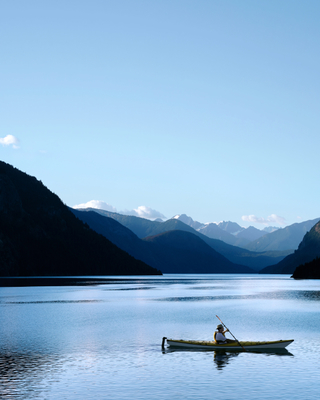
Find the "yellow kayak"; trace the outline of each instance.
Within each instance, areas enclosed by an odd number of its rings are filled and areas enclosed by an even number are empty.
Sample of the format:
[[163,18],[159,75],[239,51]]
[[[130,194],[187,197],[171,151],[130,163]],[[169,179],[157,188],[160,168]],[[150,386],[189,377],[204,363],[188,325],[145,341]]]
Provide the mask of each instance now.
[[219,350],[250,350],[279,349],[284,348],[291,344],[295,340],[288,340],[266,341],[242,341],[230,343],[222,344],[218,344],[214,341],[181,340],[167,339],[165,336],[162,341],[162,345],[163,349],[166,340],[168,346],[177,348],[194,349]]

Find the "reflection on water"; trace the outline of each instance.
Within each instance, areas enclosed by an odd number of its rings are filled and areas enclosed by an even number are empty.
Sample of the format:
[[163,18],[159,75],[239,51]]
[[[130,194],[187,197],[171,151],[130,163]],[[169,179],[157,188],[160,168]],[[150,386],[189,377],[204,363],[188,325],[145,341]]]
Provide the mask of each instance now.
[[249,353],[253,353],[261,355],[261,357],[270,356],[291,356],[291,357],[295,356],[286,349],[276,349],[246,350],[248,351],[240,350],[229,351],[217,350],[195,349],[172,348],[168,347],[162,350],[162,354],[168,354],[177,352],[178,353],[189,353],[191,354],[197,352],[207,353],[214,354],[213,360],[218,370],[221,370],[229,364],[234,359],[240,354]]
[[221,370],[228,365],[232,358],[234,358],[238,356],[239,354],[239,352],[229,352],[215,351],[214,353],[214,357],[213,359],[215,363],[218,370]]

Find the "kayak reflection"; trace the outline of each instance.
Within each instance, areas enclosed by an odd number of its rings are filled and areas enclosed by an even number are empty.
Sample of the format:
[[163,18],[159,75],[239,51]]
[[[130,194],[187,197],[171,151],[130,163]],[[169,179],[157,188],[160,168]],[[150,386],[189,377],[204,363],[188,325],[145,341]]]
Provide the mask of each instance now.
[[218,370],[222,370],[230,361],[230,359],[237,357],[240,353],[241,352],[228,352],[218,351],[214,351],[214,357],[213,359],[215,363]]
[[[261,351],[263,350],[239,351],[222,351],[218,350],[212,351],[214,354],[213,360],[216,365],[217,369],[221,370],[229,364],[231,360],[242,354],[242,355],[251,353],[260,354],[263,356],[295,356],[286,349],[278,349],[276,350],[267,350]],[[175,348],[168,347],[161,350],[163,354],[178,352],[187,352],[191,353],[196,352],[203,352],[207,353],[211,350],[195,349]]]
[[230,359],[237,357],[241,352],[241,354],[248,353],[253,353],[260,354],[266,356],[293,356],[291,357],[295,356],[287,350],[285,349],[279,349],[276,351],[267,350],[261,351],[252,351],[248,352],[240,351],[237,352],[233,351],[228,352],[222,351],[214,351],[214,357],[213,359],[217,367],[217,369],[221,370],[223,368],[230,362]]

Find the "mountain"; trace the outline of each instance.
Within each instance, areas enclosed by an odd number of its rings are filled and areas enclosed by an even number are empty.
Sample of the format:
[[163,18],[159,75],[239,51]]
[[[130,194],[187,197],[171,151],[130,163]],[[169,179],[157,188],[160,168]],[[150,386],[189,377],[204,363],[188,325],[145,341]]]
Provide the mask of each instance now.
[[67,206],[53,193],[34,177],[28,175],[8,164],[0,161],[0,276],[21,276],[84,275],[122,275],[135,274],[152,275],[161,273],[141,261],[135,259],[117,247],[103,236],[96,233],[74,216]]
[[74,214],[78,218],[89,226],[93,230],[105,237],[117,246],[135,258],[140,260],[157,269],[161,269],[162,264],[161,260],[155,257],[149,244],[140,239],[137,235],[114,219],[100,214],[94,211],[83,211],[72,209],[70,209]]
[[93,208],[86,208],[84,209],[79,209],[79,211],[83,211],[87,212],[89,211],[93,211],[102,215],[113,219],[117,221],[122,225],[128,228],[140,238],[144,238],[144,237],[152,235],[155,230],[163,224],[163,222],[156,221],[152,221],[144,218],[134,216],[130,216],[111,212],[104,210]]
[[155,226],[152,232],[149,236],[156,236],[156,235],[170,231],[177,230],[185,231],[194,234],[198,233],[193,228],[185,224],[179,220],[174,219],[170,219],[159,225]]
[[180,214],[182,215],[177,215],[171,219],[175,219],[179,220],[185,224],[195,229],[196,230],[204,226],[205,225],[201,223],[193,220],[193,219],[185,214]]
[[244,245],[249,243],[249,241],[236,238],[232,233],[238,231],[242,229],[238,224],[230,222],[224,222],[219,224],[211,223],[203,224],[193,220],[193,219],[185,214],[183,214],[174,216],[174,220],[178,220],[189,226],[193,228],[202,234],[209,237],[209,238],[221,240],[227,243],[232,245],[239,246]]
[[144,241],[153,244],[155,253],[161,255],[163,259],[162,271],[173,273],[250,273],[254,272],[251,268],[234,264],[217,252],[195,235],[185,231],[176,230],[165,232],[155,236],[145,238]]
[[252,241],[257,239],[262,236],[267,233],[251,226],[248,228],[244,228],[234,222],[228,221],[224,221],[217,224],[213,223],[202,224],[193,220],[192,218],[184,214],[176,215],[174,218],[181,221],[205,235],[213,239],[221,240],[225,242],[234,246],[243,247],[247,245]]
[[215,239],[208,238],[204,235],[198,234],[201,235],[202,240],[231,261],[235,263],[247,266],[257,271],[259,271],[267,266],[276,264],[286,257],[291,251],[257,252],[252,252],[242,248],[235,246],[230,245],[222,241]]
[[271,233],[279,229],[278,227],[273,227],[269,226],[271,227],[266,227],[262,230],[266,233]]
[[[320,257],[320,221],[314,225],[310,231],[306,233],[298,247],[298,249],[292,254],[288,256],[281,261],[277,264],[263,269],[259,273],[278,273],[283,274],[294,273],[293,277],[305,277],[309,276],[311,271],[313,267],[309,265],[306,266],[302,264],[310,263],[318,257]],[[297,273],[295,270],[297,267]]]
[[[218,224],[219,228],[226,231],[230,233],[238,239],[243,239],[248,242],[250,242],[257,239],[266,234],[266,232],[260,230],[252,226],[247,227],[249,228],[244,228],[239,225],[236,223],[229,221],[223,221]],[[238,241],[237,240],[236,245],[241,247],[241,245],[246,244],[243,240],[243,242]]]
[[303,238],[306,233],[320,220],[318,217],[317,219],[306,221],[300,223],[296,223],[263,236],[255,241],[254,241],[243,247],[251,251],[257,251],[261,252],[266,251],[271,251],[278,250],[278,251],[291,249],[293,250],[298,248],[299,244]]
[[237,233],[236,237],[239,238],[247,240],[249,242],[253,241],[258,239],[266,234],[266,232],[260,230],[252,226],[249,226],[249,227]]
[[218,239],[232,245],[237,245],[237,243],[240,243],[239,246],[247,244],[248,242],[247,240],[241,241],[242,240],[239,241],[235,236],[228,232],[222,229],[220,229],[218,225],[214,223],[211,223],[207,224],[198,230],[200,233],[213,239]]
[[[247,266],[257,271],[269,265],[277,263],[290,253],[286,252],[271,252],[261,253],[253,252],[234,246],[228,244],[220,240],[210,238],[200,233],[177,219],[171,219],[162,223],[158,223],[146,220],[142,218],[127,216],[95,209],[83,209],[75,213],[78,217],[88,224],[91,228],[104,235],[115,244],[135,257],[157,268],[160,268],[157,260],[152,259],[152,257],[146,249],[140,250],[141,245],[137,242],[132,243],[132,241],[128,244],[126,240],[118,234],[119,226],[115,232],[109,231],[111,223],[105,221],[103,217],[111,218],[123,222],[123,227],[132,228],[133,232],[137,237],[147,231],[151,233],[149,236],[155,236],[173,230],[179,230],[189,232],[197,236],[212,248],[235,264]],[[89,217],[82,214],[92,214],[92,212],[97,216],[89,221]],[[108,226],[103,228],[104,224]],[[98,215],[101,217],[99,221]]]
[[[152,236],[171,230],[182,230],[192,232],[197,232],[209,238],[224,242],[234,247],[241,248],[236,253],[241,254],[242,261],[229,258],[229,253],[236,254],[230,247],[223,254],[229,259],[237,264],[242,264],[258,270],[267,266],[278,262],[297,248],[304,235],[319,219],[312,220],[294,224],[282,229],[277,229],[272,227],[259,230],[251,226],[245,229],[239,225],[230,221],[224,221],[219,223],[201,224],[184,214],[178,215],[171,219],[164,222],[152,221],[146,219],[133,216],[128,216],[98,209],[84,209],[94,211],[116,220],[136,234],[140,238]],[[253,260],[255,257],[252,252],[258,253],[259,260]],[[220,246],[220,244],[209,244],[218,251],[216,245]],[[269,256],[270,264],[267,264]],[[267,230],[273,231],[269,234]]]
[[79,211],[93,211],[107,217],[114,219],[137,235],[140,238],[144,238],[150,236],[154,236],[168,231],[175,230],[183,230],[188,231],[194,233],[195,231],[193,228],[185,224],[177,219],[170,219],[164,222],[152,221],[143,218],[132,216],[128,216],[103,210],[90,208],[84,209],[79,209]]
[[245,228],[242,227],[236,223],[229,221],[223,221],[216,225],[219,227],[219,228],[231,234],[233,234],[235,235],[244,230]]
[[[103,235],[119,247],[138,259],[143,261],[148,264],[167,273],[215,273],[220,272],[227,273],[231,272],[242,273],[255,271],[245,266],[238,266],[228,260],[205,243],[198,237],[190,232],[175,230],[167,232],[163,232],[155,236],[149,237],[142,240],[130,230],[113,219],[102,215],[93,211],[81,211],[72,209],[72,211],[77,217],[90,226],[90,228]],[[176,225],[184,225],[181,221],[169,220]]]

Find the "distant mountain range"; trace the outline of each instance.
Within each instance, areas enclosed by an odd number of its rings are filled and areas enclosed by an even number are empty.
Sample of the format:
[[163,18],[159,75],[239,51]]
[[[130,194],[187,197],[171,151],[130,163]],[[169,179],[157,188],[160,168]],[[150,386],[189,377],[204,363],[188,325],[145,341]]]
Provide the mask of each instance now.
[[[149,236],[144,239],[140,238],[129,229],[118,222],[115,218],[111,218],[98,212],[89,211],[71,210],[77,217],[90,226],[90,228],[103,235],[119,247],[127,252],[134,257],[141,260],[157,269],[165,273],[244,273],[255,272],[250,268],[243,265],[237,265],[230,261],[207,244],[194,234],[185,230],[170,229],[173,226],[168,225],[169,229],[160,233],[158,228],[164,224],[154,223],[154,229],[155,235]],[[128,221],[132,222],[137,231],[142,232],[144,227],[149,233],[150,229],[149,224],[144,225],[145,220],[142,218],[129,216]],[[187,229],[192,229],[179,221],[171,220],[171,223],[184,225]],[[124,222],[123,215],[111,213],[118,216]],[[103,210],[103,214],[108,213]],[[142,222],[139,228],[139,222]]]
[[269,251],[289,249],[297,249],[304,236],[320,219],[320,218],[316,218],[316,219],[293,224],[291,225],[273,232],[265,235],[254,241],[245,246],[246,249],[253,251]]
[[[260,242],[261,248],[271,249],[263,252],[252,251],[235,246],[230,245],[221,240],[211,238],[201,233],[202,231],[197,223],[190,218],[184,215],[182,217],[178,216],[164,222],[156,221],[151,221],[141,218],[123,215],[102,210],[90,209],[97,213],[121,222],[121,224],[134,232],[138,237],[144,241],[160,242],[162,234],[177,230],[188,232],[199,237],[204,242],[227,259],[239,267],[239,265],[245,266],[264,273],[293,273],[295,266],[288,269],[282,269],[281,264],[282,260],[287,260],[294,250],[271,250],[274,248],[286,248],[287,246],[294,247],[301,237],[302,239],[305,232],[317,223],[318,219],[295,224],[282,229],[275,230],[260,237]],[[239,225],[231,222],[224,222],[220,224],[224,229],[234,232],[239,231]],[[166,234],[165,237],[170,237],[172,241],[171,246],[174,247],[175,236]],[[117,245],[121,248],[125,249],[124,243],[118,242]],[[147,261],[139,254],[134,254],[135,257]],[[307,262],[309,258],[306,259],[302,257],[299,262]],[[253,241],[252,246],[255,242],[255,249],[260,244]],[[249,229],[248,227],[246,231],[244,228],[241,232],[246,233]],[[149,236],[157,238],[151,240]],[[192,226],[198,227],[196,231]],[[112,240],[112,234],[110,234],[110,240]],[[157,265],[150,262],[150,265]],[[88,209],[82,211],[88,212]],[[168,245],[168,239],[165,244]]]
[[218,224],[214,223],[203,224],[199,222],[195,221],[190,217],[184,214],[180,214],[182,215],[177,215],[173,218],[181,221],[190,226],[199,232],[213,239],[218,239],[223,241],[234,246],[243,247],[248,244],[253,240],[257,239],[266,234],[267,232],[259,230],[253,227],[245,228],[242,227],[236,223],[229,221],[223,221]]
[[277,264],[267,267],[260,271],[260,273],[280,273],[284,274],[293,273],[293,277],[298,279],[316,277],[320,278],[320,270],[318,270],[319,263],[316,259],[320,257],[320,221],[314,225],[310,231],[306,233],[298,248],[294,253],[289,255]]
[[320,219],[320,218],[293,224],[284,228],[278,229],[273,227],[269,227],[262,230],[257,229],[251,226],[247,228],[242,227],[236,223],[228,221],[221,222],[218,224],[213,223],[207,224],[201,224],[192,220],[192,218],[182,214],[173,218],[183,222],[190,226],[194,227],[199,232],[211,238],[221,240],[226,243],[246,249],[254,252],[285,251],[293,251],[297,249],[306,232],[308,232]]
[[0,276],[7,276],[100,275],[152,275],[161,273],[143,262],[134,258],[91,229],[76,217],[62,201],[39,181],[4,162],[0,162]]
[[[98,209],[88,209],[74,211],[88,212],[93,211],[97,214],[114,219],[134,233],[141,239],[145,239],[151,236],[156,236],[168,232],[178,230],[191,233],[199,238],[213,249],[235,264],[245,266],[257,271],[267,266],[277,263],[292,251],[274,252],[252,252],[245,249],[230,245],[220,240],[210,238],[195,230],[191,226],[187,225],[178,219],[171,219],[164,222],[152,221],[137,217],[124,215]],[[118,240],[116,242],[114,233],[98,230],[97,226],[89,222],[87,218],[77,213],[76,215],[88,224],[91,228],[104,235],[115,244],[137,258],[147,262],[143,255],[134,253],[128,249],[126,244]],[[100,220],[100,227],[107,222]],[[97,217],[94,222],[97,223]],[[150,265],[156,265],[151,263]]]

